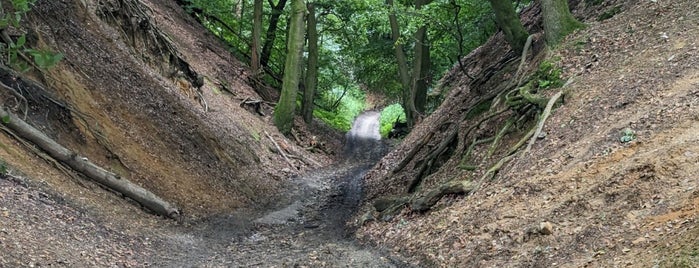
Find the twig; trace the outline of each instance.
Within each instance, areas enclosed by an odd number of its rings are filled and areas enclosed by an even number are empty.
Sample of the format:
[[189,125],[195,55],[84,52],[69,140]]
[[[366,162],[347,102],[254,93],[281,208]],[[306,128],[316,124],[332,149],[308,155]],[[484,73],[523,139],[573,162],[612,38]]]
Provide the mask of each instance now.
[[278,144],[267,131],[264,131],[265,135],[270,139],[276,148],[279,153],[285,160],[289,165],[291,167],[295,169],[296,169],[287,156],[283,151]]
[[24,105],[23,119],[26,120],[29,108],[28,106],[28,102],[26,98],[16,90],[13,88],[0,81],[0,87],[1,87],[11,92],[11,93],[22,101]]

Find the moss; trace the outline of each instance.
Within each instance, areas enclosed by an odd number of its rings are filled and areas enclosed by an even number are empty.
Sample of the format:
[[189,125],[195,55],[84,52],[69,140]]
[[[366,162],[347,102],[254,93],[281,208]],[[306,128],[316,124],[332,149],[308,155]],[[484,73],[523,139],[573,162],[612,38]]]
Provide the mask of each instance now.
[[604,12],[598,16],[597,20],[599,21],[603,21],[609,19],[618,14],[621,13],[621,5],[617,5]]
[[585,0],[585,3],[589,6],[594,6],[602,4],[605,1],[603,0]]
[[544,89],[561,87],[564,83],[561,77],[562,69],[558,67],[555,63],[551,61],[545,60],[540,65],[534,76],[533,80],[536,81],[535,87],[539,89]]
[[492,103],[492,99],[489,99],[477,104],[466,114],[465,118],[468,119],[472,119],[484,113],[490,109]]

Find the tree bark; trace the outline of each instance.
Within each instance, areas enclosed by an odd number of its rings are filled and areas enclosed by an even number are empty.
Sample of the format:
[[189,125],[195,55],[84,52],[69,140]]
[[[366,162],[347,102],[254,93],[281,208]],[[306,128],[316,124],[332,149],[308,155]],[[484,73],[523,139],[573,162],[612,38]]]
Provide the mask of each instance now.
[[3,120],[3,124],[15,132],[18,136],[28,140],[40,148],[54,158],[91,179],[103,185],[132,199],[157,214],[172,218],[179,216],[179,209],[163,200],[151,192],[125,179],[94,164],[84,157],[80,156],[52,140],[46,135],[30,125],[3,109],[0,109],[0,116]]
[[288,49],[285,65],[281,96],[274,113],[274,122],[278,129],[285,135],[290,133],[293,125],[293,121],[295,113],[297,92],[299,84],[299,79],[301,67],[301,57],[303,49],[304,39],[304,16],[306,12],[306,6],[303,0],[292,0],[291,13],[291,19],[289,27],[288,41],[287,45]]
[[[430,69],[431,61],[429,43],[427,35],[427,25],[422,25],[415,34],[415,49],[413,73],[412,91],[413,105],[415,109],[413,114],[413,122],[416,122],[418,116],[425,113],[427,90],[430,80]],[[432,0],[415,0],[415,8],[420,9]]]
[[503,32],[507,41],[515,52],[520,53],[524,47],[528,34],[521,22],[518,15],[515,10],[511,0],[489,0],[496,16],[496,22],[498,26]]
[[541,4],[543,16],[543,21],[546,41],[549,46],[555,46],[568,34],[579,28],[583,28],[585,25],[574,18],[570,11],[567,0],[541,0]]
[[318,53],[319,55],[318,46],[318,35],[316,25],[315,8],[313,3],[308,3],[307,7],[308,9],[307,21],[308,43],[308,60],[305,85],[302,106],[302,116],[305,122],[309,124],[312,122],[314,105],[313,102],[318,80]]
[[400,38],[400,29],[393,7],[394,7],[393,0],[386,0],[386,3],[389,9],[389,21],[391,29],[391,34],[394,45],[394,52],[396,57],[401,85],[403,89],[402,102],[408,126],[410,129],[414,124],[414,115],[415,108],[413,100],[411,82],[407,60]]
[[276,34],[280,17],[286,4],[287,0],[280,0],[275,6],[272,0],[268,0],[269,3],[272,9],[272,13],[270,17],[270,22],[266,34],[265,42],[262,50],[260,64],[264,67],[268,67],[268,63],[271,56],[271,52],[276,38]]
[[260,60],[260,56],[262,23],[263,1],[261,0],[254,0],[253,15],[253,29],[252,36],[251,59],[251,68],[254,75],[256,76],[260,73],[261,67]]

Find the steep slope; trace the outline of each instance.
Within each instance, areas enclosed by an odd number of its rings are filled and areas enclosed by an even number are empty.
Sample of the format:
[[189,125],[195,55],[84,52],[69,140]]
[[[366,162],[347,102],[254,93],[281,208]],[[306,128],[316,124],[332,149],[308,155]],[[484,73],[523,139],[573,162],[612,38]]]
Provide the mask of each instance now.
[[[470,179],[480,186],[467,196],[445,197],[427,213],[411,213],[408,208],[388,221],[369,222],[359,230],[357,236],[368,242],[384,245],[420,263],[446,267],[545,267],[555,265],[567,267],[631,266],[635,267],[670,266],[692,267],[699,264],[697,242],[699,238],[698,212],[699,132],[699,68],[699,38],[697,4],[693,1],[675,0],[671,1],[606,1],[597,12],[587,13],[584,8],[588,1],[578,1],[576,12],[590,27],[571,36],[548,57],[564,68],[564,76],[574,78],[563,103],[546,122],[545,133],[525,156],[519,155],[506,165],[493,180],[479,181],[482,175],[503,153],[501,148],[492,158],[484,160],[474,172],[459,168],[461,141],[439,159],[441,166],[423,180],[426,188],[455,178]],[[409,136],[404,143],[377,165],[366,178],[371,198],[404,195],[422,159],[444,139],[451,122],[456,122],[488,89],[471,88],[472,81],[456,69],[446,77],[452,88],[443,105]],[[466,58],[475,74],[485,58],[504,58],[497,36]],[[494,86],[514,73],[514,69],[506,69],[485,84]],[[499,128],[484,125],[475,132],[482,138],[493,136]],[[618,7],[621,13],[608,20],[595,21],[598,14]],[[505,150],[518,141],[523,133],[514,131],[502,143]],[[636,140],[629,143],[619,142],[626,128],[634,130]],[[476,146],[476,158],[483,156],[489,144]],[[402,160],[411,157],[405,168],[391,173]],[[411,148],[425,140],[429,140],[421,150],[412,153]],[[365,210],[373,208],[369,199]]]
[[[43,74],[33,73],[34,78],[42,84],[45,90],[35,88],[26,96],[30,101],[29,121],[65,146],[123,177],[141,185],[182,208],[185,216],[199,217],[227,212],[252,204],[263,204],[287,182],[286,177],[328,160],[321,155],[312,156],[280,135],[269,123],[270,107],[263,107],[264,117],[239,105],[244,98],[261,99],[246,83],[246,69],[227,52],[225,46],[185,14],[181,8],[169,1],[110,0],[106,1],[37,1],[21,31],[29,33],[29,46],[46,48],[63,53],[66,57],[57,67]],[[93,186],[81,186],[82,179],[73,179],[59,172],[49,163],[36,163],[29,152],[9,135],[2,133],[0,155],[15,171],[45,182],[58,192],[66,194],[68,200],[81,200],[79,206],[100,207],[110,199],[83,198],[84,187],[96,190]],[[275,150],[272,139],[297,157],[290,167]],[[4,80],[7,85],[20,78],[5,75]]]

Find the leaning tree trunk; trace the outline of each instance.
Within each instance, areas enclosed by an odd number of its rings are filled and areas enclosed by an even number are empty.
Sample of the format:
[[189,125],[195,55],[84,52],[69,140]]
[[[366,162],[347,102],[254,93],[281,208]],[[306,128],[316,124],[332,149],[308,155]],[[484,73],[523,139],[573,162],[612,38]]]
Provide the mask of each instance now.
[[313,2],[307,5],[308,9],[307,21],[308,43],[308,61],[302,107],[302,116],[305,122],[310,124],[312,122],[314,102],[313,101],[318,79],[317,75],[318,71],[318,36],[316,26],[315,10]]
[[103,185],[132,199],[157,214],[172,218],[179,216],[179,210],[174,206],[163,200],[151,192],[125,179],[94,164],[84,157],[80,156],[59,144],[35,128],[3,109],[0,112],[3,124],[13,131],[20,137],[25,139],[31,142],[47,153],[52,157],[93,180]]
[[[270,22],[267,31],[264,45],[261,54],[261,58],[260,62],[262,67],[269,67],[268,65],[272,50],[276,37],[280,17],[283,13],[283,10],[286,4],[287,0],[280,0],[276,5],[272,5],[271,4],[272,11],[270,18]],[[268,2],[272,4],[272,0]]]
[[575,19],[569,10],[568,1],[566,0],[541,0],[541,4],[543,16],[543,21],[546,41],[549,46],[555,46],[567,35],[577,29],[584,27],[584,24]]
[[505,38],[515,52],[520,53],[524,47],[528,34],[521,22],[519,17],[514,8],[511,0],[489,0],[496,16],[496,22],[498,26],[503,32]]
[[274,122],[278,129],[284,134],[289,134],[293,125],[293,121],[295,114],[297,91],[299,84],[299,79],[301,67],[301,58],[304,41],[304,17],[306,10],[304,0],[292,0],[291,13],[291,21],[289,26],[288,43],[288,51],[285,64],[284,75],[281,96],[274,113]]
[[389,10],[389,19],[391,30],[391,34],[398,67],[400,81],[403,92],[402,99],[404,111],[406,115],[406,120],[410,129],[414,124],[414,116],[413,116],[415,109],[411,87],[411,84],[408,65],[407,58],[403,49],[403,45],[399,42],[400,36],[400,30],[396,15],[393,10],[393,0],[386,0],[386,4],[392,10]]

